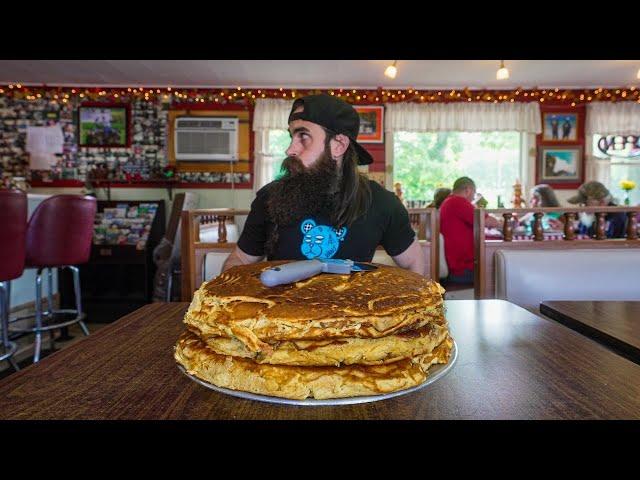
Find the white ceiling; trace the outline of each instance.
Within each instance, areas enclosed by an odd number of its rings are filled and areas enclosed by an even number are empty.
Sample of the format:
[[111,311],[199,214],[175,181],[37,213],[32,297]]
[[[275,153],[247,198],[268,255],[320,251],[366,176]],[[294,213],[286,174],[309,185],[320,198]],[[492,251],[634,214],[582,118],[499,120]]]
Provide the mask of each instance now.
[[609,87],[640,85],[640,80],[636,77],[640,64],[640,60],[505,60],[512,76],[508,80],[498,81],[495,77],[500,60],[398,60],[398,76],[393,81],[382,74],[391,60],[0,60],[0,83],[20,82],[26,84],[99,86],[212,87],[254,87],[327,88],[338,87],[361,88],[472,88],[516,88],[550,87],[569,88]]

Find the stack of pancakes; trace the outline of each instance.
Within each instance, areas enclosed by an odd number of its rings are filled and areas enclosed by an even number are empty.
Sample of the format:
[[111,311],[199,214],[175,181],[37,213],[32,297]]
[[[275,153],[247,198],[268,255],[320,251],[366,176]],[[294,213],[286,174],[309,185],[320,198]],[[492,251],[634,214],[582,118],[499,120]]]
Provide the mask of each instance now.
[[437,283],[404,269],[381,265],[376,270],[345,275],[321,274],[293,284],[265,287],[259,279],[261,271],[286,262],[274,261],[234,267],[201,286],[196,292],[184,319],[188,329],[180,336],[175,349],[175,359],[191,374],[216,386],[264,395],[297,399],[313,398],[322,399],[384,394],[418,385],[426,379],[430,365],[448,361],[453,343],[444,314],[443,297],[444,289]]

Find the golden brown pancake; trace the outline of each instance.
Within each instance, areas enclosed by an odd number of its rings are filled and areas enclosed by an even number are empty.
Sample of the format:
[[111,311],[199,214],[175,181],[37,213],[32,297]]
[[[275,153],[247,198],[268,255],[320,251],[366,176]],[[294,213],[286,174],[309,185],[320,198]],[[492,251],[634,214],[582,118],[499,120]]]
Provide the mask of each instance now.
[[195,293],[184,321],[205,337],[216,337],[238,338],[252,353],[271,349],[269,342],[293,340],[323,340],[341,338],[379,338],[415,329],[443,318],[443,288],[438,284],[406,269],[381,265],[375,271],[353,273],[348,275],[321,274],[293,284],[265,287],[258,278],[263,270],[287,262],[275,261],[233,267],[212,280],[204,283]]
[[413,387],[423,382],[427,378],[429,366],[436,363],[446,363],[450,356],[453,343],[448,335],[431,353],[420,355],[388,364],[370,366],[356,365],[344,365],[339,367],[295,366],[285,366],[265,364],[259,364],[249,359],[216,354],[194,332],[186,331],[181,336],[175,348],[175,359],[191,374],[205,381],[220,387],[250,392],[257,394],[295,399],[315,398],[322,399],[384,394]]
[[192,326],[191,331],[201,338],[211,350],[218,354],[251,359],[257,363],[266,364],[308,366],[335,366],[356,364],[365,365],[385,364],[431,352],[448,334],[447,324],[430,323],[418,329],[373,339],[357,338],[335,338],[324,340],[295,340],[270,343],[271,349],[254,352],[238,339],[222,337],[205,337]]

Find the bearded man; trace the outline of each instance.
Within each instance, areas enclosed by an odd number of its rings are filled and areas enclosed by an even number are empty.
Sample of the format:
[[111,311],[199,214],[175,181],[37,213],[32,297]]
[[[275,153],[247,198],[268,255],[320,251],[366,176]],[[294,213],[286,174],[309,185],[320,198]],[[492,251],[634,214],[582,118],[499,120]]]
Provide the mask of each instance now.
[[[579,187],[577,194],[566,200],[570,203],[592,207],[602,206],[604,207],[617,206],[610,192],[605,185],[597,181],[591,181],[585,183]],[[605,215],[605,233],[607,238],[624,238],[626,235],[626,227],[627,217],[625,212],[612,212]],[[586,235],[590,237],[594,237],[596,233],[596,217],[595,213],[580,212],[578,215],[579,219],[578,230],[579,234]]]
[[283,164],[283,176],[259,190],[251,206],[251,211],[235,248],[223,265],[223,271],[235,265],[256,263],[266,256],[267,260],[328,258],[349,259],[362,262],[371,262],[378,245],[382,245],[398,266],[425,275],[425,258],[409,220],[408,212],[396,196],[359,172],[358,165],[372,164],[373,158],[357,141],[360,120],[358,114],[351,105],[333,96],[325,95],[311,95],[295,100],[289,118],[289,131],[292,139]]

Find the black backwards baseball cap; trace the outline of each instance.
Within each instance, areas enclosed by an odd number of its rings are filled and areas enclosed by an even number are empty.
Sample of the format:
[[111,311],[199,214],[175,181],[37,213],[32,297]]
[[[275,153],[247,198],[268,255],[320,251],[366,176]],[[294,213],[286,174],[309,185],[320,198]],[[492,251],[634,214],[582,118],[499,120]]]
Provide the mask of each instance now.
[[[358,155],[358,165],[367,165],[372,163],[373,159],[369,152],[356,142],[359,131],[360,119],[358,114],[354,108],[349,104],[333,96],[325,94],[319,94],[302,97],[294,101],[291,112],[288,119],[289,124],[295,120],[305,120],[319,125],[331,131],[336,134],[341,134],[346,135],[354,146]],[[294,114],[294,112],[299,106],[303,106],[303,110]]]

